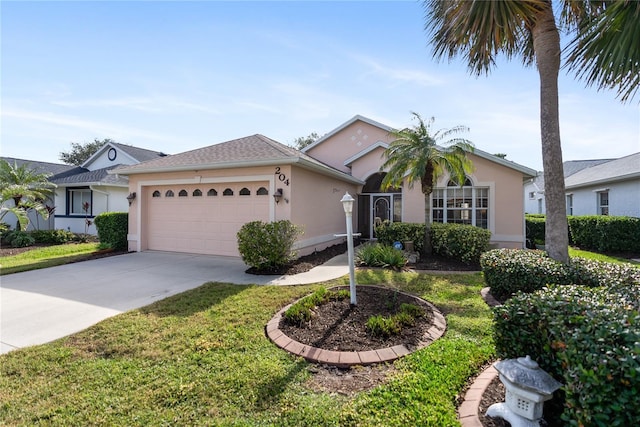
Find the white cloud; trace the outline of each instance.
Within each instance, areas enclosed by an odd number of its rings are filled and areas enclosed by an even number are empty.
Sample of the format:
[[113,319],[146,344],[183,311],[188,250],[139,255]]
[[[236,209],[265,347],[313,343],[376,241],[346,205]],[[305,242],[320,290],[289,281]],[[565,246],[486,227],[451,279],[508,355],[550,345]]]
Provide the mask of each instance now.
[[414,68],[408,68],[392,67],[383,65],[378,61],[372,58],[360,55],[353,55],[352,58],[370,69],[364,75],[374,75],[381,76],[388,79],[394,84],[405,83],[409,83],[427,87],[438,86],[443,85],[443,80],[433,75]]

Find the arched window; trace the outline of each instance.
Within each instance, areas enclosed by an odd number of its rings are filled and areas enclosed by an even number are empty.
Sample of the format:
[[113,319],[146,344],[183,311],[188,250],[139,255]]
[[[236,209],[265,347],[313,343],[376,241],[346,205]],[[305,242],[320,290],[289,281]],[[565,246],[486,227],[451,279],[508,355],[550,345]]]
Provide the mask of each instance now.
[[261,187],[257,190],[256,194],[260,196],[267,195],[269,194],[267,189],[265,187]]
[[161,197],[161,195],[160,191],[157,190],[153,192],[152,195],[153,198],[157,198]]
[[186,197],[188,196],[188,192],[186,190],[182,189],[179,193],[179,197]]
[[245,187],[240,190],[239,195],[244,196],[249,196],[251,194],[249,189]]
[[218,194],[218,192],[214,189],[210,189],[209,191],[208,189],[207,196],[211,197],[213,196],[217,196]]
[[202,195],[202,191],[199,189],[195,189],[197,190],[194,190],[192,194],[194,198],[195,197],[201,197]]
[[228,188],[223,191],[223,196],[233,196],[234,193],[232,189]]
[[[448,187],[459,187],[458,183],[453,179],[450,179],[447,184]],[[465,180],[463,185],[461,186],[466,187],[470,187],[473,185],[472,184],[471,180],[467,177],[465,177]]]
[[174,197],[174,192],[171,190],[167,190],[165,194],[165,197]]
[[432,216],[433,222],[448,223],[457,223],[473,225],[482,228],[489,229],[489,187],[484,187],[474,186],[470,178],[466,177],[462,187],[457,183],[455,179],[450,179],[445,188],[434,188],[432,195]]

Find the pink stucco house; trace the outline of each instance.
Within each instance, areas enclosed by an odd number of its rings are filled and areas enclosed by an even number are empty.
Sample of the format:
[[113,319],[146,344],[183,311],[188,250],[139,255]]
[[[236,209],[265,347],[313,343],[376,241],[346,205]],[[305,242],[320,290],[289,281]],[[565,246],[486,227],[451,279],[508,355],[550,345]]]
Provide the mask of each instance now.
[[[129,249],[134,251],[159,250],[232,256],[238,256],[236,234],[244,223],[255,220],[270,221],[287,219],[304,228],[304,234],[297,243],[298,253],[303,255],[343,241],[335,236],[345,231],[345,216],[340,200],[347,191],[357,199],[354,208],[354,228],[365,238],[374,238],[373,225],[377,220],[424,222],[424,197],[418,186],[411,189],[406,186],[394,192],[380,191],[382,154],[391,141],[390,127],[361,116],[355,116],[308,147],[302,152],[260,135],[254,135],[117,169],[113,173],[129,177],[129,192],[137,194],[129,209]],[[490,229],[494,246],[519,248],[525,246],[523,182],[535,176],[536,171],[476,149],[471,158],[476,168],[461,187],[452,184],[447,176],[441,178],[432,196],[433,221],[466,223]]]

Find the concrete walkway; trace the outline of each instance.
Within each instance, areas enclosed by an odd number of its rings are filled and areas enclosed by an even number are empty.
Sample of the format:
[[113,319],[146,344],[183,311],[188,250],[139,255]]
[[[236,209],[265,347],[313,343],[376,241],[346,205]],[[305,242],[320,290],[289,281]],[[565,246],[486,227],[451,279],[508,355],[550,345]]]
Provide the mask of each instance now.
[[289,276],[260,276],[245,274],[247,266],[238,258],[149,251],[116,256],[4,276],[0,276],[0,353],[6,353],[14,349],[48,342],[82,330],[102,320],[120,313],[147,305],[153,302],[196,287],[210,281],[240,284],[275,285],[294,285],[315,283],[340,277],[348,273],[348,263],[346,254],[337,257],[305,273]]

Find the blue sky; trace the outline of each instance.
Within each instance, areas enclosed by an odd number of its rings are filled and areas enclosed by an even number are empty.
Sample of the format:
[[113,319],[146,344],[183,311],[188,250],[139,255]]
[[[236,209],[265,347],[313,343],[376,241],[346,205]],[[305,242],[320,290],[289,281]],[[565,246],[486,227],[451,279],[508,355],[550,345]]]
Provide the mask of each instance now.
[[[471,129],[465,136],[480,149],[492,153],[506,153],[508,159],[535,169],[542,169],[539,124],[538,77],[535,69],[524,69],[518,61],[501,63],[488,77],[470,76],[463,61],[433,61],[424,28],[422,4],[414,1],[358,2],[225,2],[211,1],[189,2],[17,2],[1,2],[1,156],[58,162],[59,152],[70,150],[70,143],[106,139],[172,154],[258,133],[287,144],[313,132],[323,135],[358,114],[398,128],[412,124],[411,110],[435,119],[435,129],[466,125]],[[598,92],[562,72],[560,82],[560,116],[564,160],[619,157],[640,151],[640,112],[637,99],[623,106],[612,92]]]

